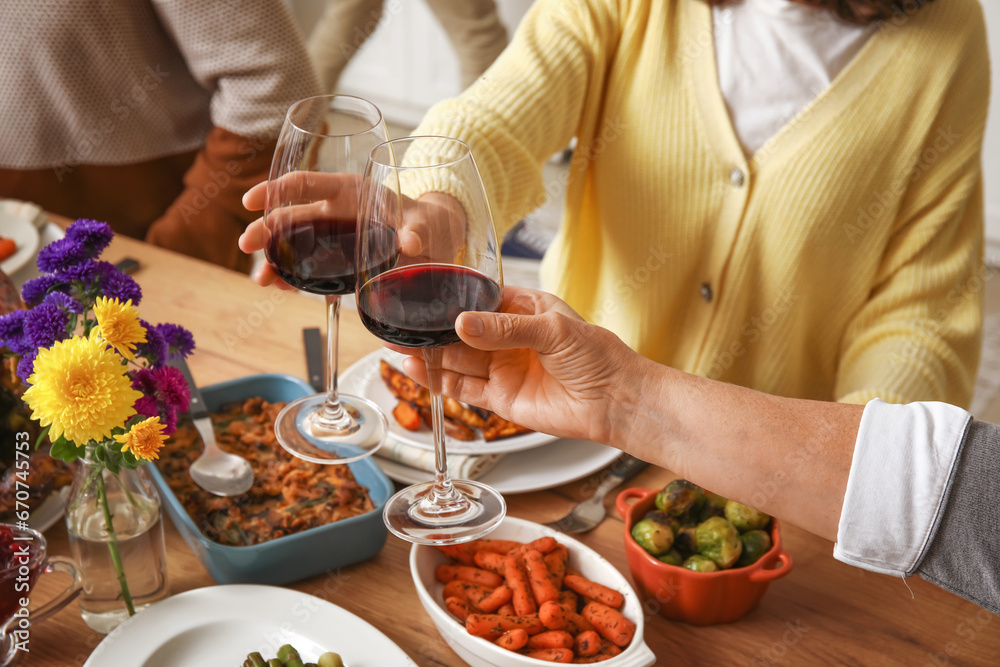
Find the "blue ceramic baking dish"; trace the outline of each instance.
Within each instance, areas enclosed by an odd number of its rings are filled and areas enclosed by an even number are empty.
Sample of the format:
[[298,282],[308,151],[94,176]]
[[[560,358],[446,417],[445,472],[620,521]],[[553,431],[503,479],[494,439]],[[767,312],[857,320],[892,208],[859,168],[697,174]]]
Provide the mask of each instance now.
[[[356,480],[367,488],[375,507],[371,512],[254,545],[237,547],[218,544],[202,534],[154,465],[149,468],[162,499],[164,509],[181,535],[216,582],[220,584],[248,583],[282,585],[371,558],[378,553],[385,544],[387,533],[382,516],[383,507],[394,490],[391,482],[370,458],[349,464]],[[278,374],[260,374],[212,385],[201,389],[208,410],[217,410],[222,404],[259,396],[270,402],[286,402],[315,392],[305,381],[290,375]]]

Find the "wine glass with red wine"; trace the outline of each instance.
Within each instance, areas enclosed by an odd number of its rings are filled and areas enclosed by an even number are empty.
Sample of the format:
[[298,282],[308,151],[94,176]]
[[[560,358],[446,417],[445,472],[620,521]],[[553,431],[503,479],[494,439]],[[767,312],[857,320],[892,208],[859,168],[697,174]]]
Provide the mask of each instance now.
[[[265,257],[283,281],[300,290],[324,296],[327,303],[326,392],[291,401],[275,420],[275,435],[282,446],[293,455],[319,464],[349,463],[367,457],[381,447],[389,430],[385,416],[371,400],[338,392],[337,369],[340,298],[355,291],[355,252],[358,200],[363,172],[371,149],[388,138],[379,108],[362,98],[343,95],[325,95],[299,101],[289,108],[278,140],[269,175],[264,219],[266,234]],[[385,250],[392,253],[393,242],[384,243]],[[394,255],[386,255],[382,261],[393,263]]]
[[[448,472],[441,381],[442,347],[457,342],[456,319],[464,310],[495,311],[501,305],[503,283],[499,247],[486,195],[470,148],[459,140],[441,137],[411,137],[385,142],[372,151],[365,174],[360,201],[357,254],[357,308],[364,325],[381,340],[400,346],[420,349],[428,370],[435,463],[435,481],[406,487],[390,499],[383,512],[387,527],[400,538],[420,544],[456,544],[481,537],[496,527],[506,513],[504,498],[489,486],[470,480],[452,480]],[[418,228],[421,241],[414,246],[399,243]],[[393,264],[379,261],[398,247],[402,250]]]

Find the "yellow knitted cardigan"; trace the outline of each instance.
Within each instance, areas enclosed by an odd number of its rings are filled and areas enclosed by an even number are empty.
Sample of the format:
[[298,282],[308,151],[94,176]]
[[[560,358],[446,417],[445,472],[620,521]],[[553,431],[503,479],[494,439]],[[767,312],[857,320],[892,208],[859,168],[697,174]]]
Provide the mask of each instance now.
[[983,222],[981,150],[987,112],[989,69],[984,22],[978,0],[940,0],[883,24],[834,82],[754,155],[747,157],[736,137],[717,83],[711,9],[699,0],[539,0],[524,19],[509,47],[477,85],[432,109],[415,133],[461,137],[473,148],[500,232],[546,200],[542,164],[576,135],[578,143],[569,172],[563,225],[543,264],[543,283],[591,321],[606,326],[644,356],[680,369],[780,395],[863,403],[877,395],[888,401],[941,400],[967,406],[973,388],[981,338],[983,270]]

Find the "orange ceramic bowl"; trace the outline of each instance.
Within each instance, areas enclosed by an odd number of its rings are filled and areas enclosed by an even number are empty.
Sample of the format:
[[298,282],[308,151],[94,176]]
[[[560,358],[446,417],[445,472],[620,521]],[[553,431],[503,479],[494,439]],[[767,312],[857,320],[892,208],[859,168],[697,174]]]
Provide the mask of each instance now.
[[618,495],[616,505],[625,522],[624,538],[626,554],[636,591],[642,600],[646,611],[658,613],[666,618],[701,626],[736,621],[755,608],[765,593],[770,582],[786,575],[791,571],[793,564],[791,557],[783,551],[779,523],[773,518],[771,524],[772,548],[755,563],[749,566],[708,573],[694,571],[661,562],[645,551],[631,536],[632,526],[644,517],[647,512],[655,508],[656,489],[628,488]]

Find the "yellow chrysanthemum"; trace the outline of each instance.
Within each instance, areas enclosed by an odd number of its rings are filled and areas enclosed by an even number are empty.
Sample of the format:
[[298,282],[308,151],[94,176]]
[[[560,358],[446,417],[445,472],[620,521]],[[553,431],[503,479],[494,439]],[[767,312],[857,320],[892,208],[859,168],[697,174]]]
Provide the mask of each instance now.
[[135,424],[127,433],[114,436],[116,441],[123,445],[121,451],[131,451],[136,458],[148,460],[154,460],[158,458],[158,452],[167,438],[162,432],[165,428],[157,415]]
[[92,335],[99,335],[106,343],[111,345],[120,354],[127,359],[134,360],[135,347],[137,343],[146,342],[146,329],[140,324],[138,312],[132,305],[131,299],[123,304],[117,299],[109,299],[105,297],[98,297],[93,308],[97,323],[96,328],[92,331]]
[[78,336],[55,343],[52,347],[40,349],[34,363],[34,371],[28,380],[31,385],[23,397],[42,427],[51,425],[50,439],[54,440],[62,436],[79,446],[92,440],[101,441],[108,437],[114,427],[120,426],[136,412],[132,406],[143,394],[133,389],[120,358],[100,340]]

